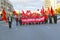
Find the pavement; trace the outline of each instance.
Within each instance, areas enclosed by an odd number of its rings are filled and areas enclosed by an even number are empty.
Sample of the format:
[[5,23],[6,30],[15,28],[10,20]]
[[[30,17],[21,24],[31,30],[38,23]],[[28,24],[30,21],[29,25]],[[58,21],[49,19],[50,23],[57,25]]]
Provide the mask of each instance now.
[[42,24],[32,25],[25,25],[19,26],[21,25],[16,26],[15,23],[15,21],[13,21],[13,24],[11,29],[8,28],[8,24],[7,24],[4,22],[0,22],[0,40],[60,40],[60,21],[59,19],[57,24],[48,24],[50,23],[46,24]]

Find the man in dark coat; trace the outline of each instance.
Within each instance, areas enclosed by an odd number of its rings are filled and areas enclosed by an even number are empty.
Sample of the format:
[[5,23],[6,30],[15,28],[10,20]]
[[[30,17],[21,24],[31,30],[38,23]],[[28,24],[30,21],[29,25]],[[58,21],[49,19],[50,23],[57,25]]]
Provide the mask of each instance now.
[[55,25],[57,22],[57,15],[55,15],[53,17]]
[[12,17],[10,15],[8,18],[9,28],[13,27],[12,26]]
[[52,17],[53,16],[49,15],[49,23],[52,23]]

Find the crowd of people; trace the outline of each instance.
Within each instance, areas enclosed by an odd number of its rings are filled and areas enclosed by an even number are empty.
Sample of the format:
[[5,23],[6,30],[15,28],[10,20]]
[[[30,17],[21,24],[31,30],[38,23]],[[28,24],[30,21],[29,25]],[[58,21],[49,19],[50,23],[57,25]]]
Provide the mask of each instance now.
[[[15,17],[16,25],[17,27],[19,23],[20,27],[21,26],[23,22],[22,21],[23,17],[24,18],[30,19],[28,18],[32,19],[35,18],[35,19],[39,18],[38,19],[42,17],[43,16],[45,17],[44,22],[41,23],[46,23],[44,24],[48,23],[48,20],[50,24],[52,24],[54,20],[55,25],[57,22],[57,15],[53,15],[52,17],[52,15],[48,15],[48,17],[45,13],[44,15],[41,16],[42,15],[33,17],[32,16],[31,14],[31,18],[27,16],[27,18],[25,15],[25,17],[22,15],[17,16]],[[13,27],[12,26],[12,19],[14,19],[10,16],[9,15],[8,20],[9,28]],[[52,19],[53,19],[53,20],[52,21]],[[26,19],[26,21],[27,21],[27,20]]]
[[[33,20],[32,22],[28,22],[27,19],[31,19],[29,20],[34,19],[39,19],[40,21],[40,18],[44,17],[43,21],[44,20],[45,21],[41,23],[46,23],[44,24],[48,23],[48,19],[50,24],[51,23],[52,24],[53,23],[52,18],[53,18],[55,25],[57,22],[57,14],[56,16],[51,8],[51,10],[47,16],[47,12],[45,10],[44,12],[44,8],[43,11],[42,9],[40,13],[34,12],[32,14],[30,10],[25,11],[27,12],[25,14],[23,10],[22,13],[23,14],[17,14],[15,10],[13,13],[15,17],[16,25],[17,26],[18,26],[18,22],[21,26],[23,22],[23,19],[26,19],[26,22],[30,23],[29,24],[33,22],[34,24]],[[6,19],[6,11],[4,10],[2,11],[3,15],[2,13],[3,18],[1,19],[6,20],[7,23],[8,21],[9,27],[10,29],[12,26],[12,22],[13,18],[14,17],[10,16],[10,13]],[[40,23],[40,22],[39,21],[39,23]]]
[[[32,15],[31,13],[30,15],[25,15],[25,14],[22,14],[21,17],[19,18],[18,17],[16,18],[16,25],[19,25],[17,24],[17,21],[19,21],[20,25],[22,25],[23,22],[22,19],[26,18],[26,19],[32,19],[35,18],[35,19],[40,19],[43,16],[45,19],[44,19],[44,22],[41,23],[45,23],[45,24],[48,23],[49,20],[49,23],[51,23],[52,24],[53,22],[56,24],[57,24],[57,15],[56,14],[49,14],[50,15],[42,14],[42,16],[39,14],[36,13],[36,15],[34,15],[34,14]],[[23,15],[24,15],[24,16]],[[34,16],[33,15],[34,15]],[[25,17],[24,17],[25,16]],[[26,20],[27,21],[27,20]],[[32,23],[32,22],[31,23]]]

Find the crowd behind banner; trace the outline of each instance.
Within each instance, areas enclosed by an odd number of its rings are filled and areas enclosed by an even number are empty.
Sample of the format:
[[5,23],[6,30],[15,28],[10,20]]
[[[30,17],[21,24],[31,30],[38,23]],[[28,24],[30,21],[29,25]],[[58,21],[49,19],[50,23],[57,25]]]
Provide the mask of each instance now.
[[[27,23],[29,24],[32,23],[40,23],[41,22],[46,24],[46,22],[47,24],[49,19],[49,23],[53,23],[52,18],[53,18],[55,25],[57,22],[57,15],[55,15],[55,13],[53,9],[52,10],[52,6],[50,9],[49,7],[47,11],[43,9],[45,8],[43,6],[40,12],[41,13],[33,12],[33,13],[29,10],[27,10],[25,14],[24,10],[23,9],[21,14],[18,14],[14,9],[14,12],[13,12],[16,17],[15,18],[16,24],[17,26],[19,22],[20,25]],[[9,25],[9,28],[13,27],[11,26],[12,24],[12,18],[13,20],[12,16],[8,15],[10,16],[6,17],[6,12],[3,8],[2,13],[2,19],[6,21],[6,23],[10,24]],[[38,9],[38,11],[39,11],[39,10]]]
[[[28,24],[37,22],[41,22],[48,23],[48,19],[49,21],[49,23],[53,23],[52,19],[53,19],[55,24],[57,23],[57,16],[52,8],[53,7],[49,8],[48,9],[46,12],[42,6],[41,12],[40,10],[40,13],[34,12],[32,14],[31,10],[27,10],[25,13],[23,9],[22,12],[22,14],[20,18],[22,22],[22,24],[26,24],[24,23]],[[18,15],[16,14],[15,12],[16,16]],[[44,19],[41,18],[45,17],[44,18]],[[41,19],[42,19],[42,20],[41,21]],[[45,21],[42,21],[43,20]]]

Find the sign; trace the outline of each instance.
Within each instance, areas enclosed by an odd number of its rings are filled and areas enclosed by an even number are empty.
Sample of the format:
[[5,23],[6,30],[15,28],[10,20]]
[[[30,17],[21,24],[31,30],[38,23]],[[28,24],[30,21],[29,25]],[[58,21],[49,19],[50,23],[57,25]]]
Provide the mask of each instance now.
[[22,19],[22,23],[29,23],[40,22],[44,22],[45,17],[40,17],[42,18],[24,18]]

